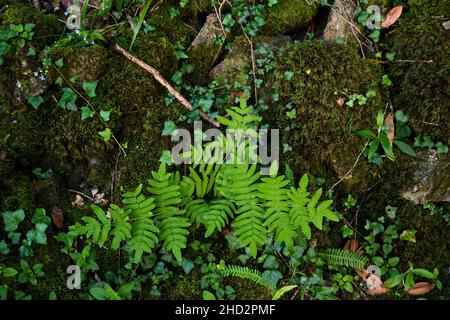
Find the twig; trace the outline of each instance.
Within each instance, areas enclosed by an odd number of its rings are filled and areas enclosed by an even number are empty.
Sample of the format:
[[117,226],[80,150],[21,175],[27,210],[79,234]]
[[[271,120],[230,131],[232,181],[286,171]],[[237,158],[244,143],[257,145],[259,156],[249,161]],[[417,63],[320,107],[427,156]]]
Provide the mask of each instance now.
[[[189,110],[193,111],[194,109],[191,103],[185,98],[171,85],[164,78],[159,72],[159,71],[149,65],[131,54],[126,50],[117,44],[115,44],[115,50],[123,55],[124,57],[149,73],[163,86],[168,90],[170,94],[174,96],[181,104]],[[204,120],[211,122],[215,127],[220,127],[219,122],[215,120],[211,121],[206,113],[202,112],[203,111],[198,110],[200,117]]]
[[353,165],[347,173],[337,182],[330,188],[330,192],[332,190],[338,185],[345,179],[346,179],[349,174],[353,171],[367,146],[369,143],[369,141],[367,141],[364,146]]
[[76,190],[71,189],[67,189],[67,191],[81,195],[86,198],[93,202],[95,202],[95,200],[91,197],[84,193]]
[[250,47],[250,51],[252,64],[252,70],[254,81],[254,89],[255,101],[255,105],[259,104],[258,103],[257,85],[256,80],[257,80],[255,56],[253,45],[253,42],[251,38],[249,38],[242,25],[241,23],[241,27],[244,34],[248,42]]

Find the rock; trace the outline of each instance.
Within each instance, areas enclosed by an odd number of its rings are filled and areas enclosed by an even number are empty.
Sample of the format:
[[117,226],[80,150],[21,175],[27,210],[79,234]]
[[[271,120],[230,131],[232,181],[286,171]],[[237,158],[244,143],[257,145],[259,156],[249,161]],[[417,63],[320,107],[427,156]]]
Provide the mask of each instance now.
[[223,48],[215,43],[222,33],[222,30],[218,19],[215,14],[209,14],[205,23],[191,44],[188,50],[189,62],[195,66],[195,70],[191,77],[194,83],[199,84],[206,84],[209,80],[207,76],[216,60]]
[[272,35],[291,34],[297,32],[311,22],[315,15],[317,14],[321,1],[313,0],[314,1],[306,0],[283,0],[285,1],[280,1],[272,7],[269,8],[265,20],[266,23],[262,30],[262,34]]
[[[266,85],[279,95],[279,101],[272,103],[263,115],[263,122],[280,130],[280,143],[285,151],[280,153],[280,165],[288,164],[296,175],[300,176],[306,172],[325,179],[329,187],[342,178],[344,179],[340,186],[355,194],[360,194],[372,186],[378,179],[379,169],[364,158],[359,159],[357,166],[353,166],[364,145],[365,141],[356,135],[355,131],[373,127],[377,111],[382,103],[379,84],[381,75],[380,68],[360,58],[357,48],[349,44],[338,44],[327,41],[305,41],[287,46],[278,54]],[[339,97],[344,97],[342,90],[353,93],[364,94],[369,90],[377,91],[376,97],[369,98],[364,106],[356,106],[362,113],[353,108],[338,103]],[[285,77],[289,70],[293,75]],[[345,176],[352,169],[351,173]]]
[[416,158],[410,163],[408,177],[410,177],[409,182],[402,191],[402,195],[404,198],[417,204],[422,204],[426,202],[450,202],[450,154],[439,154],[434,150],[430,149],[418,153]]
[[[211,77],[216,80],[221,84],[232,84],[237,81],[242,85],[245,85],[248,81],[251,68],[251,57],[250,46],[245,36],[240,36],[235,39],[232,48],[223,61],[216,66],[210,73]],[[254,42],[253,44],[254,48],[261,43],[267,47],[270,47],[272,51],[276,51],[282,47],[287,42],[291,41],[291,37],[287,36],[277,36],[275,37],[265,36],[254,38]]]
[[44,93],[48,86],[45,76],[40,74],[37,68],[34,68],[32,63],[29,58],[23,55],[20,60],[21,61],[17,60],[17,63],[14,67],[15,71],[13,75],[14,77],[14,99],[13,101],[15,105],[20,105],[25,103],[28,98],[41,95]]
[[353,26],[346,21],[353,22],[353,13],[356,8],[356,3],[352,0],[336,0],[334,5],[331,10],[326,27],[323,34],[323,40],[334,41],[340,39],[348,42],[351,41],[356,41],[355,35],[357,35],[358,31],[353,29],[357,28],[356,22]]
[[215,13],[208,15],[205,23],[195,38],[191,45],[190,50],[195,48],[201,45],[209,45],[214,44],[215,39],[219,38],[222,33],[220,23]]

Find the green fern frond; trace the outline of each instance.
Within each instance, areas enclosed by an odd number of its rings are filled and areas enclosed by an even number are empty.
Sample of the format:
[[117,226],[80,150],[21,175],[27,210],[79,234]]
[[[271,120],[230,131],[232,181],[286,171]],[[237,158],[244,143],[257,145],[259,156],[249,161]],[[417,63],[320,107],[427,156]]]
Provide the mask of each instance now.
[[127,211],[121,208],[116,205],[112,204],[110,207],[109,212],[113,221],[113,228],[110,234],[113,236],[111,247],[113,250],[117,250],[120,246],[121,242],[131,238],[131,233],[132,227],[129,221],[129,215],[130,211],[128,209]]
[[132,227],[131,238],[127,243],[131,251],[135,253],[135,261],[140,260],[144,252],[147,253],[151,253],[153,248],[158,244],[158,237],[155,235],[160,231],[155,225],[152,219],[153,214],[152,211],[155,207],[154,200],[153,198],[147,198],[141,193],[143,188],[142,184],[137,187],[135,191],[123,194],[123,202],[125,205],[124,209],[129,210],[129,214]]
[[288,164],[286,164],[285,167],[285,174],[286,180],[290,183],[288,184],[290,188],[295,188],[295,181],[294,174],[292,170]]
[[327,249],[317,254],[324,259],[327,263],[337,265],[353,268],[361,269],[365,269],[368,262],[368,258],[364,256],[359,255],[358,253],[343,249],[335,248]]
[[151,193],[155,200],[156,207],[154,213],[160,223],[156,224],[160,231],[159,237],[163,244],[163,249],[167,251],[172,251],[178,261],[182,261],[181,249],[186,248],[187,236],[190,232],[186,229],[191,225],[187,218],[183,216],[184,211],[179,208],[182,202],[180,190],[180,186],[174,183],[179,181],[173,173],[167,173],[165,163],[161,163],[158,172],[152,172],[152,179],[148,179],[148,185],[147,190]]
[[290,199],[290,209],[289,213],[290,217],[290,223],[296,228],[300,228],[302,232],[307,239],[311,239],[311,228],[309,224],[311,221],[308,211],[307,206],[310,200],[309,198],[309,194],[306,190],[308,182],[308,176],[305,174],[300,181],[300,186],[298,189],[292,188],[287,194]]
[[218,188],[218,192],[227,199],[236,203],[237,210],[235,220],[232,225],[235,230],[235,235],[238,240],[239,247],[248,247],[251,255],[256,258],[258,247],[262,246],[266,238],[267,230],[263,224],[264,216],[264,211],[257,193],[257,183],[261,174],[254,163],[251,167],[248,163],[241,165],[226,165],[219,174],[217,180]]
[[275,290],[262,276],[261,272],[257,270],[246,267],[234,265],[229,265],[227,266],[219,266],[219,270],[224,277],[235,277],[248,280],[253,282],[268,289],[272,292]]
[[252,124],[260,122],[262,118],[259,116],[255,115],[253,111],[253,107],[247,105],[247,100],[241,97],[240,101],[240,105],[237,107],[232,107],[225,110],[230,118],[226,118],[221,116],[217,116],[217,120],[222,124],[226,126],[230,130],[237,130],[251,128],[255,127]]
[[196,227],[199,227],[201,225],[205,226],[206,230],[205,234],[205,238],[210,236],[215,230],[221,231],[229,222],[228,216],[232,218],[234,216],[233,212],[235,209],[234,204],[230,201],[224,199],[214,200],[209,203],[203,202],[205,201],[201,199],[197,199],[189,202],[186,206],[186,213],[192,223],[195,223]]
[[296,228],[290,223],[289,208],[289,199],[287,191],[284,187],[288,185],[289,182],[284,179],[284,176],[279,176],[277,177],[266,177],[261,179],[262,183],[258,184],[259,197],[263,200],[263,205],[266,210],[264,215],[265,219],[264,225],[268,227],[270,232],[274,232],[276,241],[280,243],[285,243],[288,248],[292,248],[294,243],[294,239],[298,236]]

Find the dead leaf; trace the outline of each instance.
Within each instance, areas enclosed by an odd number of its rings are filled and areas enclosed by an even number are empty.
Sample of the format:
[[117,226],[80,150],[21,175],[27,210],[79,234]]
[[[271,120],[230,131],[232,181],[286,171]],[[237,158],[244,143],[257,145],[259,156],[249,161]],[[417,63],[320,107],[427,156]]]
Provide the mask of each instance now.
[[446,30],[450,30],[450,20],[443,23],[444,30],[445,29]]
[[369,289],[365,292],[369,295],[381,295],[387,293],[389,290],[383,283],[380,288],[376,289]]
[[77,194],[74,201],[72,202],[71,203],[72,207],[80,206],[84,205],[84,198],[80,195]]
[[382,23],[381,25],[383,28],[387,28],[394,24],[400,17],[402,13],[403,9],[403,7],[401,6],[397,6],[387,13],[386,18]]
[[355,239],[350,239],[352,240],[348,240],[344,246],[344,249],[346,249],[352,252],[356,252],[358,249],[360,244],[359,241]]
[[435,284],[433,284],[426,282],[419,282],[414,285],[413,289],[408,290],[408,294],[413,295],[424,295],[428,293],[434,289],[435,288]]
[[368,278],[366,280],[365,279],[367,288],[370,290],[380,289],[382,287],[383,283],[380,278],[373,274],[370,274]]
[[390,144],[392,145],[395,138],[395,131],[394,116],[392,112],[389,112],[384,121],[384,126],[386,127],[390,127],[391,129],[389,133],[387,134]]
[[366,281],[369,276],[369,272],[368,274],[367,270],[355,269],[355,270],[360,278],[364,281]]
[[63,212],[59,207],[55,206],[52,209],[51,214],[51,218],[54,225],[59,229],[63,229],[65,226]]

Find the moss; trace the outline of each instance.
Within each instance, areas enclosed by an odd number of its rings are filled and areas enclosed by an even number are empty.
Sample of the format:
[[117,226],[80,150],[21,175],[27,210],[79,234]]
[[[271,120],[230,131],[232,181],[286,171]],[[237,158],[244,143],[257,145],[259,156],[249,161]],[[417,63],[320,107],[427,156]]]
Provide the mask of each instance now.
[[450,17],[450,0],[409,0],[408,3],[410,7],[412,13],[418,16],[439,16]]
[[[287,0],[285,1],[280,1],[272,7],[268,8],[268,12],[265,18],[266,25],[263,28],[262,33],[271,35],[290,34],[298,31],[312,21],[319,8],[320,2],[316,1],[298,0]],[[308,4],[309,1],[312,4]]]
[[41,49],[45,47],[45,45],[49,45],[59,36],[62,29],[62,25],[58,20],[57,16],[43,13],[39,10],[29,5],[18,4],[10,7],[3,12],[0,16],[0,25],[7,26],[11,24],[20,24],[33,23],[37,26],[33,29],[34,35],[31,43],[36,49]]
[[36,207],[35,205],[34,192],[32,188],[32,180],[27,176],[19,173],[17,174],[12,174],[8,176],[3,179],[1,187],[6,189],[4,191],[0,189],[1,199],[1,204],[0,211],[14,211],[19,209],[23,209],[26,215],[32,215]]
[[[392,51],[396,53],[396,60],[411,60],[419,62],[405,64],[399,63],[392,64],[387,70],[394,83],[392,94],[394,106],[401,108],[410,118],[410,125],[416,135],[431,136],[433,140],[448,142],[450,138],[450,116],[448,111],[450,107],[450,58],[448,54],[450,50],[450,33],[442,28],[441,22],[431,19],[420,18],[402,22],[399,27],[392,32],[386,42],[386,46]],[[422,63],[419,61],[429,61],[433,63]]]
[[194,72],[190,76],[190,80],[197,85],[205,85],[209,83],[210,77],[209,73],[218,55],[220,49],[219,46],[212,44],[200,44],[194,48],[189,50],[188,57],[189,55],[189,63],[195,66]]
[[[99,45],[95,45],[88,47],[81,47],[72,46],[59,48],[52,51],[51,55],[53,62],[61,58],[62,58],[64,63],[60,70],[66,79],[74,80],[74,83],[81,87],[82,81],[91,81],[99,79],[105,71],[106,67],[106,63],[109,57],[109,51],[105,48]],[[51,73],[49,79],[55,81],[60,75],[54,69],[50,69]]]
[[[265,114],[265,122],[280,130],[282,148],[285,143],[294,150],[284,154],[281,149],[280,154],[283,161],[288,163],[297,175],[308,171],[317,176],[326,177],[334,172],[341,177],[350,169],[363,148],[364,140],[355,135],[355,131],[373,128],[377,110],[382,105],[379,84],[381,76],[379,68],[359,58],[356,48],[350,46],[318,41],[310,41],[300,44],[290,45],[278,54],[271,77],[266,85],[279,94],[283,105],[271,106]],[[367,188],[374,180],[377,173],[375,166],[360,160],[358,165],[353,171],[351,178],[344,181],[349,188],[356,191]],[[368,99],[367,105],[354,107],[340,106],[336,103],[339,97],[346,97],[341,92],[364,94],[371,89],[377,91],[377,97]],[[289,82],[285,77],[286,70],[295,74]],[[286,113],[294,111],[296,116],[289,119]],[[326,181],[332,183],[336,178]]]

